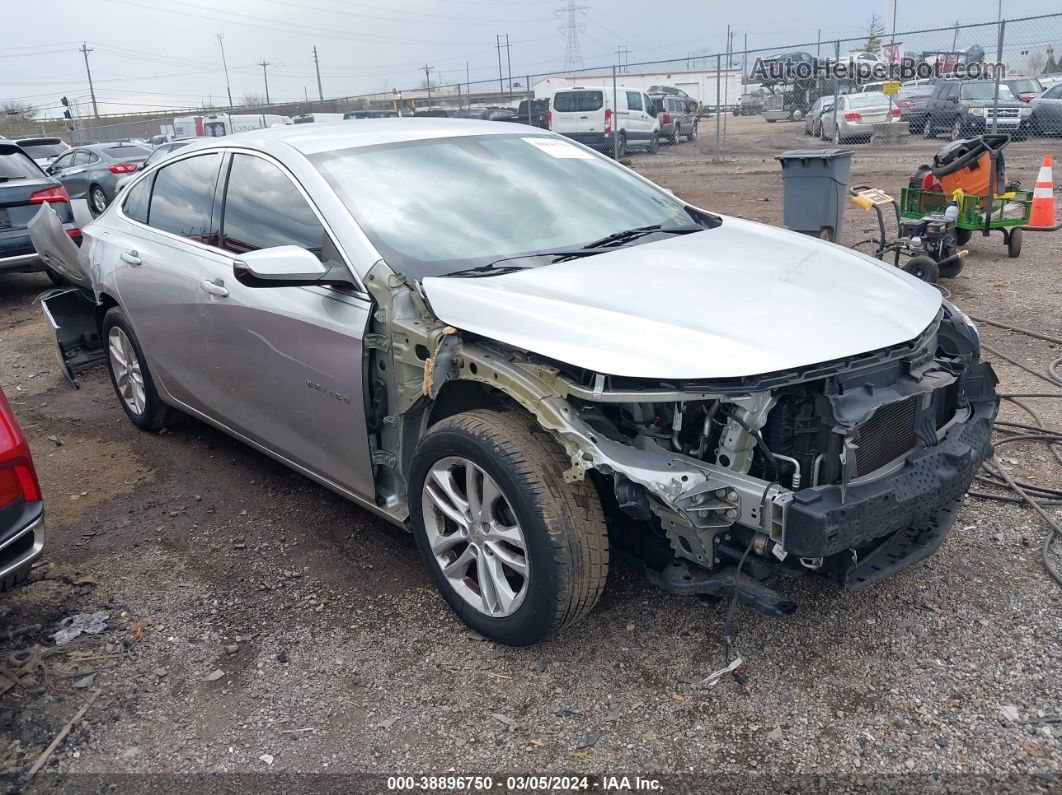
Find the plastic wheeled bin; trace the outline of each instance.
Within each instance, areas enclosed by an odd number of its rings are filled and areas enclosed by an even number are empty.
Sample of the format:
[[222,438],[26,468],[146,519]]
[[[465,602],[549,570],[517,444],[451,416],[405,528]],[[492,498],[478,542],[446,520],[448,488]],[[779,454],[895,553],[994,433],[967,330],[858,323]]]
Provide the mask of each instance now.
[[843,215],[848,199],[848,188],[852,151],[847,149],[825,148],[792,150],[786,151],[777,157],[782,166],[784,224],[788,229],[832,241],[840,240]]

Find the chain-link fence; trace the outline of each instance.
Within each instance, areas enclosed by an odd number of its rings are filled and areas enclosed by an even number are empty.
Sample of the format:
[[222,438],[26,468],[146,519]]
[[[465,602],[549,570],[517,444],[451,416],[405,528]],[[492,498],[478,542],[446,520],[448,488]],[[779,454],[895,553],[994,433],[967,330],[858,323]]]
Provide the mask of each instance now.
[[[78,119],[69,134],[73,144],[164,136],[225,134],[243,129],[299,121],[391,115],[444,115],[520,122],[547,127],[550,99],[556,91],[580,87],[602,89],[616,108],[611,148],[626,135],[631,143],[643,134],[633,126],[646,114],[661,144],[701,137],[700,150],[708,149],[718,161],[741,151],[741,139],[762,124],[777,124],[778,138],[804,145],[808,139],[876,147],[902,146],[913,137],[938,138],[970,137],[987,132],[1007,133],[1016,138],[1062,134],[1062,13],[1013,20],[891,33],[864,34],[848,39],[803,41],[767,49],[733,48],[729,51],[545,73],[501,76],[495,79],[430,85],[341,98],[251,107],[200,109],[120,118]],[[649,94],[652,109],[627,103],[648,104],[636,94]],[[664,101],[666,93],[679,100]]]

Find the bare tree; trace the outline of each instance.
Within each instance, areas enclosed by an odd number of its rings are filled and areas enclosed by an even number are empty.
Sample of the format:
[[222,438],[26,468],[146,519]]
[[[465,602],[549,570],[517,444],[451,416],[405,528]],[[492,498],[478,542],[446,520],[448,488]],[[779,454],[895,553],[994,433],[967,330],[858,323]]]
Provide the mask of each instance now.
[[1042,52],[1034,52],[1029,55],[1027,59],[1027,70],[1029,74],[1034,75],[1040,74],[1043,70],[1046,63],[1046,58]]
[[242,105],[248,107],[264,107],[266,104],[264,97],[257,94],[249,93],[243,95],[241,102]]
[[865,29],[868,37],[866,43],[864,44],[863,51],[873,53],[880,53],[881,49],[881,40],[885,30],[884,24],[880,17],[875,13],[871,17]]
[[27,103],[15,101],[11,101],[0,104],[0,115],[28,121],[34,119],[37,115],[39,111],[33,106]]

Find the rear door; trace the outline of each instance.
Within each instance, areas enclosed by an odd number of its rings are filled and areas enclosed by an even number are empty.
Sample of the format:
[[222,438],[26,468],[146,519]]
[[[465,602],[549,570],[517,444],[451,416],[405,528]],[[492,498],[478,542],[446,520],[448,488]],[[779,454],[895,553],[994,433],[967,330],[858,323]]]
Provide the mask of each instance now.
[[556,132],[574,137],[581,135],[600,135],[604,133],[605,93],[602,89],[573,89],[557,91],[554,95],[552,105],[552,129]]
[[217,246],[217,220],[214,210],[214,197],[223,155],[215,152],[185,156],[167,163],[132,186],[123,195],[120,217],[125,221],[110,230],[100,256],[110,258],[101,264],[104,271],[112,271],[120,298],[155,377],[170,396],[192,408],[207,414],[213,401],[214,386],[209,381],[211,373],[201,321],[199,301],[203,291],[202,284],[212,278],[219,267],[231,266],[229,258]]
[[314,206],[293,176],[276,161],[261,154],[233,153],[225,182],[220,244],[229,254],[210,274],[218,289],[200,294],[215,412],[224,423],[254,442],[335,483],[364,496],[374,493],[363,401],[363,338],[371,307],[368,297],[349,289],[320,286],[251,287],[234,278],[233,263],[244,252],[286,245],[305,247],[325,263],[344,265],[342,256]]

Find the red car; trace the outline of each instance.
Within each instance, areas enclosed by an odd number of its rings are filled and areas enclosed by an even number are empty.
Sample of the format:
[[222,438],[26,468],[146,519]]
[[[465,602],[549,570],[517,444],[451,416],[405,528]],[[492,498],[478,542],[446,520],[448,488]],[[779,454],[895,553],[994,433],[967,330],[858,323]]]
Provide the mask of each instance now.
[[43,546],[43,502],[38,480],[28,446],[4,394],[0,389],[0,591],[7,590],[26,578],[34,561],[41,553]]

